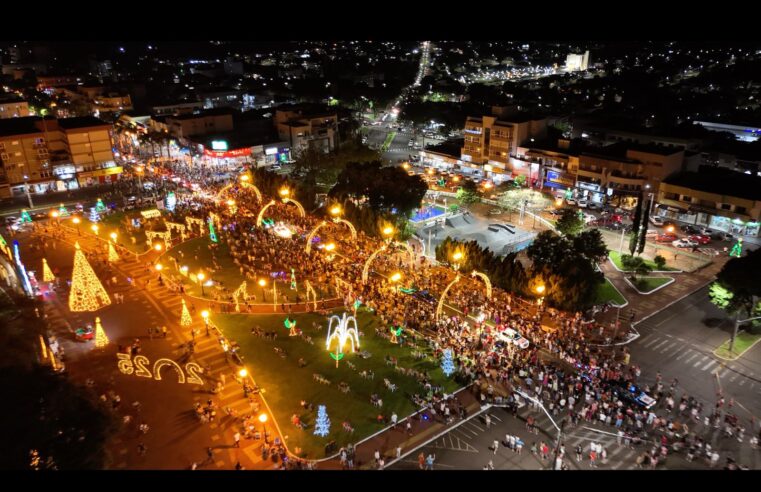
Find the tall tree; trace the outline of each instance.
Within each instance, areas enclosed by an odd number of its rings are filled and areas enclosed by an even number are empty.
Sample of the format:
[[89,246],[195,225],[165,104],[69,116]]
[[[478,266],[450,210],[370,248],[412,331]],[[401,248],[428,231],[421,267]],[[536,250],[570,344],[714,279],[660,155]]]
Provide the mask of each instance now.
[[639,241],[637,251],[638,254],[642,254],[645,248],[646,242],[648,223],[650,215],[650,201],[644,208],[644,212],[642,222],[639,233]]
[[637,200],[637,204],[635,210],[635,214],[633,219],[632,228],[632,234],[630,239],[629,248],[630,254],[633,256],[637,248],[639,237],[639,233],[642,215],[642,207],[643,195],[644,194],[640,193]]
[[556,229],[565,236],[575,236],[583,230],[584,226],[583,218],[572,208],[565,208],[561,210],[561,214],[556,224]]

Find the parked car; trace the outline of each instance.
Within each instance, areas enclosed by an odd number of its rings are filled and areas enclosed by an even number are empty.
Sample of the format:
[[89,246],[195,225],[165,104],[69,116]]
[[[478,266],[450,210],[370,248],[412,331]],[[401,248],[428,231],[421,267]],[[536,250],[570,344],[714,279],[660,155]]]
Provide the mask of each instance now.
[[695,234],[688,237],[688,239],[699,244],[700,245],[705,245],[710,243],[711,241],[711,237],[704,235]]
[[588,209],[593,210],[598,209],[598,211],[601,207],[600,205],[594,202],[589,202],[587,206]]
[[646,232],[646,239],[656,239],[659,234],[657,230],[653,229],[648,229]]
[[655,225],[660,227],[664,225],[664,221],[661,217],[655,216],[651,216],[650,218],[650,222]]
[[567,204],[571,205],[575,205],[576,204],[576,200],[573,198],[570,198],[566,199]]
[[530,343],[528,340],[523,337],[520,333],[513,329],[508,327],[502,331],[497,334],[497,338],[501,341],[507,343],[511,343],[517,346],[522,349],[525,349],[529,347]]
[[684,239],[679,239],[672,242],[672,246],[679,248],[692,248],[698,246],[698,243],[687,238],[682,238]]
[[666,234],[658,234],[655,238],[655,242],[663,243],[667,243],[675,241],[679,238],[674,234],[668,233],[664,233]]
[[589,204],[589,202],[585,199],[580,199],[582,200],[578,200],[577,205],[581,208],[588,208]]
[[695,226],[691,225],[683,225],[681,228],[682,231],[688,234],[697,234],[701,233],[701,229]]
[[[715,240],[724,241],[731,241],[735,238],[732,234],[720,231],[712,231],[714,232],[709,231],[708,235],[713,239]],[[703,232],[702,234],[707,234]]]

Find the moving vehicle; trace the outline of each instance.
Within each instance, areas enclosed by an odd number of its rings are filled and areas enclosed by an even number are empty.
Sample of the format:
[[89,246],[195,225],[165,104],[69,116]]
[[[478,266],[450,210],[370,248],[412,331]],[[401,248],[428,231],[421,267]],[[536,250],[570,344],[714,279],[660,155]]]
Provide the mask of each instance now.
[[682,238],[684,239],[679,239],[672,242],[672,246],[679,248],[690,248],[698,246],[698,243],[695,242],[687,238]]
[[520,348],[523,349],[529,348],[530,342],[526,339],[518,332],[511,328],[507,327],[502,331],[497,334],[497,338],[501,341],[507,343],[511,343]]
[[701,245],[705,245],[710,243],[711,241],[711,237],[704,235],[695,234],[688,237],[688,239]]
[[650,220],[651,223],[659,227],[664,225],[664,221],[661,217],[657,216],[651,216],[649,220]]
[[664,243],[672,242],[678,240],[678,237],[674,234],[669,233],[666,233],[662,234],[658,234],[655,238],[655,242]]

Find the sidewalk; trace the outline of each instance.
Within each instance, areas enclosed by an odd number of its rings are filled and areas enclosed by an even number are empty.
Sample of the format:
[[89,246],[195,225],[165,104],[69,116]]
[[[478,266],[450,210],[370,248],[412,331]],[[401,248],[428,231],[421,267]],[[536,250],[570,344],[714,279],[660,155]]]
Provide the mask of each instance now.
[[[601,269],[604,274],[626,298],[630,304],[620,310],[620,326],[618,339],[627,333],[630,320],[630,313],[635,313],[633,322],[637,322],[645,317],[662,309],[674,302],[713,281],[715,277],[729,258],[725,256],[718,256],[710,264],[692,273],[683,273],[663,274],[674,278],[675,282],[664,288],[650,295],[640,294],[624,280],[625,273],[618,271],[608,260],[601,265]],[[612,336],[610,323],[615,323],[619,309],[612,308],[596,317],[597,321],[605,326],[606,332],[605,336]]]
[[[355,464],[355,469],[374,469],[374,454],[375,450],[379,451],[387,463],[396,457],[396,449],[400,446],[403,454],[423,444],[439,434],[446,432],[449,427],[439,415],[433,417],[427,410],[413,415],[398,422],[396,429],[388,428],[369,438],[355,446],[356,453]],[[473,387],[471,386],[463,389],[453,396],[466,410],[468,417],[482,408],[472,392]],[[338,457],[318,463],[318,470],[342,470]],[[411,435],[406,432],[407,419],[411,419],[412,425]],[[454,425],[460,418],[455,418]]]

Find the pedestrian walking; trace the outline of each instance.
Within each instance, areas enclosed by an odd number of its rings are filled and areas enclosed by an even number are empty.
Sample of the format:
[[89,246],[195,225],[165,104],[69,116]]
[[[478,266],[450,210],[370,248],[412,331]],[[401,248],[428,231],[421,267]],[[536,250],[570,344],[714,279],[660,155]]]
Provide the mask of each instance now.
[[421,452],[418,457],[418,462],[419,468],[420,470],[424,470],[425,464],[425,456],[423,452]]
[[236,432],[234,435],[234,447],[239,448],[240,446],[240,442],[241,436],[239,432]]
[[400,444],[396,449],[396,459],[400,459],[401,457],[401,452],[402,448]]
[[207,450],[207,460],[208,462],[212,462],[214,457],[213,453],[213,449],[210,447],[208,447]]
[[491,419],[489,415],[490,414],[486,414],[485,419],[485,424],[487,429],[490,427],[491,423]]
[[494,440],[493,442],[493,446],[494,454],[496,455],[499,448],[499,442],[498,440]]
[[140,442],[137,446],[137,450],[139,455],[144,457],[147,452],[147,448],[144,443]]
[[433,470],[433,467],[435,459],[435,455],[431,454],[429,454],[426,459],[426,470]]

